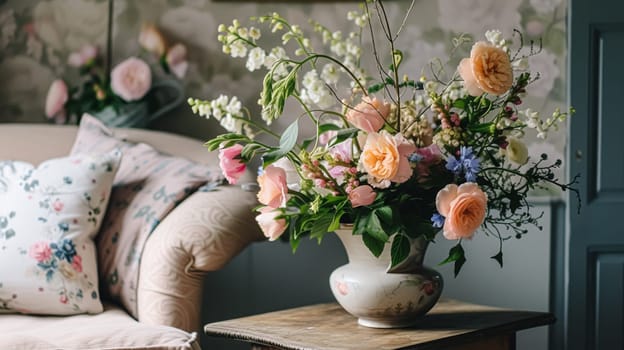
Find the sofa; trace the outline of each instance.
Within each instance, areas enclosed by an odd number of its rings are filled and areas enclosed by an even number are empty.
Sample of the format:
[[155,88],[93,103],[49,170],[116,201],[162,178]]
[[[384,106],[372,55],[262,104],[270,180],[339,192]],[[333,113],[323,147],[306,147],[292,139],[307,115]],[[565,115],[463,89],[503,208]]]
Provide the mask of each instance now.
[[[251,242],[261,240],[263,236],[255,224],[252,208],[257,206],[255,193],[237,186],[223,185],[211,191],[198,191],[193,193],[175,207],[155,228],[147,240],[140,258],[140,270],[137,287],[137,319],[133,318],[121,305],[104,301],[104,312],[97,314],[83,314],[68,316],[45,316],[16,314],[0,314],[0,349],[199,349],[198,333],[202,327],[200,317],[204,276],[210,271],[219,270]],[[65,156],[69,153],[77,133],[78,127],[41,124],[0,124],[0,159],[16,159],[38,164],[47,159]],[[128,140],[135,142],[144,142],[165,153],[183,157],[199,163],[217,165],[217,155],[206,150],[200,141],[163,132],[133,129],[116,130]],[[238,183],[253,182],[253,174],[246,174]]]

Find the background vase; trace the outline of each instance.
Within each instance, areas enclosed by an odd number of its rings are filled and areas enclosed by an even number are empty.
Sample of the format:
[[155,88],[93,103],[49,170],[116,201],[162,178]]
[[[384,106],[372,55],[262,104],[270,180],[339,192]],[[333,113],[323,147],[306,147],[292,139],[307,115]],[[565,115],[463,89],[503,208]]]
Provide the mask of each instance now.
[[120,106],[116,109],[112,106],[108,106],[101,110],[96,112],[91,112],[92,115],[100,120],[106,125],[110,127],[141,128],[146,128],[148,124],[164,115],[172,110],[183,102],[184,98],[183,90],[179,83],[173,80],[162,80],[154,83],[144,98],[138,101],[127,103]]
[[443,286],[442,276],[436,271],[422,265],[428,242],[422,237],[412,240],[410,255],[403,263],[390,270],[390,245],[388,244],[379,258],[375,257],[364,244],[361,236],[352,234],[352,229],[346,227],[335,231],[345,248],[349,262],[333,271],[330,277],[330,287],[339,304],[348,312],[358,318],[359,325],[376,328],[396,328],[409,326],[417,321],[419,317],[425,314],[433,307],[440,297]]

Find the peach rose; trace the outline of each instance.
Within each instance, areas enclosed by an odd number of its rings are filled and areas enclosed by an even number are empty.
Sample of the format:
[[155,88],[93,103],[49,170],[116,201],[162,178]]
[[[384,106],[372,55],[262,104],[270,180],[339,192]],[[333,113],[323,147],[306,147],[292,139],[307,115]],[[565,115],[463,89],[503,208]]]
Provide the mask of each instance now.
[[281,211],[275,209],[270,207],[264,207],[260,209],[261,214],[255,218],[263,233],[270,240],[268,241],[273,241],[280,237],[286,230],[287,224],[285,219],[276,219],[277,216],[281,214]]
[[487,196],[479,187],[476,183],[468,182],[458,186],[454,184],[450,184],[438,192],[436,199],[436,206],[439,214],[445,217],[443,229],[445,237],[450,240],[464,238],[471,238],[475,232],[483,222],[485,218],[487,207]]
[[348,196],[353,208],[360,206],[366,206],[371,204],[375,201],[376,193],[371,186],[367,185],[362,185],[357,187],[350,192]]
[[128,102],[141,99],[148,91],[151,85],[151,72],[149,66],[142,60],[135,57],[130,57],[119,64],[111,71],[111,87],[112,91],[123,99]]
[[257,179],[260,187],[260,190],[257,195],[259,202],[272,208],[277,208],[285,204],[287,197],[288,188],[287,187],[287,180],[286,173],[283,168],[270,165],[264,171]]
[[53,118],[60,114],[64,114],[64,105],[68,99],[68,88],[65,82],[60,79],[56,79],[51,85],[48,92],[46,100],[45,109],[45,113],[48,118]]
[[150,52],[157,54],[158,56],[162,56],[165,52],[166,46],[165,41],[162,35],[155,25],[147,23],[142,25],[142,28],[139,37],[138,41],[141,47]]
[[378,132],[383,126],[386,118],[390,112],[390,104],[384,102],[377,99],[366,96],[362,100],[358,105],[348,111],[346,115],[347,120],[356,127],[367,132]]
[[230,147],[220,149],[218,157],[219,159],[219,165],[221,169],[229,184],[236,184],[239,178],[244,174],[246,169],[246,165],[238,157],[240,156],[243,146],[239,144],[236,144]]
[[464,81],[465,87],[470,95],[477,96],[481,95],[484,91],[494,95],[501,95],[508,91],[511,87],[513,82],[513,74],[509,56],[504,50],[488,43],[484,42],[477,42],[472,46],[470,58],[465,58],[459,63],[458,72]]
[[408,180],[411,176],[413,171],[409,163],[408,156],[416,151],[416,147],[399,133],[394,136],[383,130],[379,133],[369,133],[360,158],[360,164],[368,174],[370,184],[374,187],[381,188],[385,188],[389,186],[391,182],[402,183]]

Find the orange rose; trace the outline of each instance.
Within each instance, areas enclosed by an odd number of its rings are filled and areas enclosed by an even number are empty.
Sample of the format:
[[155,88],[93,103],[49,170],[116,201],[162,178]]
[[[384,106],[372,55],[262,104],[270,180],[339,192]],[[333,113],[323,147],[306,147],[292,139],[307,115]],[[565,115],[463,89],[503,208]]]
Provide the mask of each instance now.
[[411,176],[413,171],[409,163],[408,156],[416,151],[416,147],[400,134],[393,136],[384,130],[379,133],[369,133],[360,158],[361,165],[368,174],[368,181],[371,186],[379,188],[385,188],[390,186],[390,182],[402,183],[408,180]]
[[494,95],[501,95],[508,91],[511,87],[513,82],[513,74],[509,56],[504,50],[488,43],[484,42],[477,42],[472,46],[470,58],[465,58],[459,63],[458,72],[464,81],[465,87],[470,95],[476,96],[481,95],[484,91]]
[[447,185],[445,188],[439,191],[436,197],[436,206],[439,214],[445,217],[444,227],[443,225],[444,236],[449,239],[471,238],[475,232],[483,222],[485,218],[487,207],[487,196],[479,187],[476,183],[468,182],[459,186],[452,184]]
[[264,169],[263,174],[259,176],[257,180],[260,186],[260,190],[257,195],[259,202],[272,208],[277,208],[285,204],[288,190],[286,180],[286,173],[282,168],[271,165]]
[[390,112],[390,104],[384,102],[380,100],[366,96],[362,98],[362,101],[352,109],[349,110],[346,115],[346,119],[357,128],[367,132],[376,132],[382,128],[385,122],[385,119]]

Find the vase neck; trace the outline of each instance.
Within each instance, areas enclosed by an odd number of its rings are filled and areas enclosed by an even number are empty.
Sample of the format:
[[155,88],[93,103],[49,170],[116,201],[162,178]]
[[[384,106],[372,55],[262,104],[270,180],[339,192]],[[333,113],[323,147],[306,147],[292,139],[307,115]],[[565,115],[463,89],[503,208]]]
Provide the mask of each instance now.
[[350,263],[377,265],[382,265],[388,268],[387,272],[398,273],[406,273],[413,272],[422,267],[423,262],[428,242],[424,237],[420,236],[414,239],[410,239],[411,246],[409,255],[403,262],[390,269],[391,261],[391,244],[387,242],[381,255],[377,259],[366,246],[363,241],[361,235],[353,235],[351,227],[336,230],[336,233],[345,248]]

